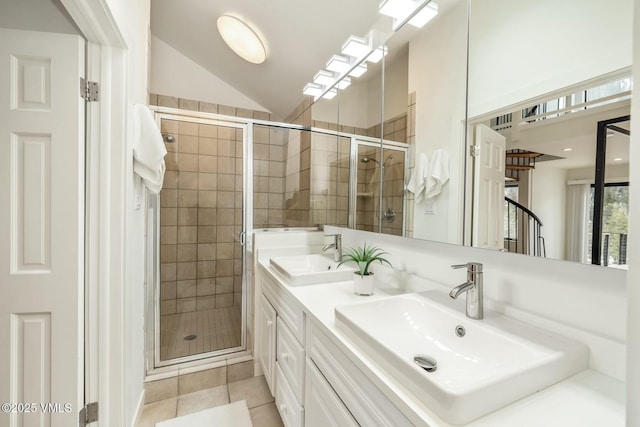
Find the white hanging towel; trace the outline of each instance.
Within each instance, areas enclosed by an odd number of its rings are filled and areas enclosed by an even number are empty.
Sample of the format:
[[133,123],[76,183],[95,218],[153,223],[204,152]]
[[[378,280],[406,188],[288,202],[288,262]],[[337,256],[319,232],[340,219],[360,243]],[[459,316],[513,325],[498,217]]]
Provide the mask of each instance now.
[[429,160],[426,154],[420,153],[417,160],[413,173],[407,186],[407,190],[414,193],[416,203],[419,203],[424,197],[427,180],[429,176]]
[[162,187],[166,167],[165,165],[164,158],[167,153],[161,133],[157,126],[151,111],[146,105],[136,104],[133,107],[134,134],[133,149],[134,163],[133,167],[134,173],[141,177],[145,186],[153,193],[159,193]]
[[437,196],[441,191],[443,186],[449,179],[450,170],[449,169],[449,154],[447,150],[439,149],[432,154],[429,164],[429,176],[426,183],[425,196],[428,199]]

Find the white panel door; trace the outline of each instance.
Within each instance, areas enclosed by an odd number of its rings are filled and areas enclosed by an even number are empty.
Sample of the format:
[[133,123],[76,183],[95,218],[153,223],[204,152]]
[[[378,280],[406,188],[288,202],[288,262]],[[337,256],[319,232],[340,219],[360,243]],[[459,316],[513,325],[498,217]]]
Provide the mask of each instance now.
[[340,427],[359,426],[343,403],[311,360],[307,357],[306,368],[305,401],[304,407],[305,409],[305,427]]
[[474,157],[473,204],[473,229],[472,246],[499,250],[504,248],[504,191],[506,138],[483,124],[475,126],[475,144],[479,149]]
[[0,393],[0,403],[13,403],[0,412],[0,426],[67,427],[77,425],[83,390],[84,270],[84,103],[79,95],[79,79],[84,69],[84,42],[79,36],[0,29],[0,228]]

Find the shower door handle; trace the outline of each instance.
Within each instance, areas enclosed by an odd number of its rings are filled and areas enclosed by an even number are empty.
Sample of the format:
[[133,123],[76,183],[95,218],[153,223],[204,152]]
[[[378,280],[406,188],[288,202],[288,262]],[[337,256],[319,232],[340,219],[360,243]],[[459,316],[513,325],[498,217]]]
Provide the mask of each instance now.
[[245,246],[246,242],[246,233],[243,231],[239,233],[239,237],[240,243],[242,246]]

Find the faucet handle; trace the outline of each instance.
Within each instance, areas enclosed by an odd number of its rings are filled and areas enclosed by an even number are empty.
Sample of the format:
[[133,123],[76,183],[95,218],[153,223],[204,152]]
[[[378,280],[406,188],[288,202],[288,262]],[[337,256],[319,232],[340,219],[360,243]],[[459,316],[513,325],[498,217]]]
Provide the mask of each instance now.
[[465,263],[467,264],[461,264],[451,265],[451,268],[455,269],[466,268],[470,267],[470,263]]
[[467,262],[469,263],[461,264],[451,265],[451,268],[455,269],[466,268],[470,271],[478,272],[482,272],[482,263],[474,262]]

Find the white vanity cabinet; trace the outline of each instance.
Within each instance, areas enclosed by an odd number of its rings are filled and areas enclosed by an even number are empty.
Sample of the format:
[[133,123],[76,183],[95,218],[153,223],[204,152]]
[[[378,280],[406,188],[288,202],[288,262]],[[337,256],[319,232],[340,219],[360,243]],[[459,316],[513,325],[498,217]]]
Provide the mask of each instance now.
[[258,319],[257,323],[259,340],[258,343],[258,358],[263,370],[265,379],[272,393],[275,388],[275,371],[276,349],[276,312],[270,302],[266,299],[264,295],[260,295],[260,304],[258,310]]
[[302,403],[304,399],[305,353],[304,344],[304,318],[302,306],[270,278],[262,275],[262,283],[261,307],[259,308],[258,331],[259,358],[269,387],[275,397],[276,406],[286,427],[302,427],[304,423],[304,409]]

